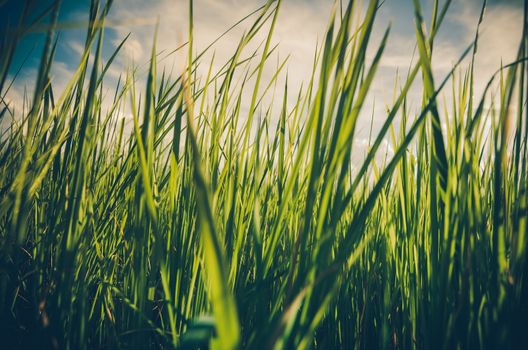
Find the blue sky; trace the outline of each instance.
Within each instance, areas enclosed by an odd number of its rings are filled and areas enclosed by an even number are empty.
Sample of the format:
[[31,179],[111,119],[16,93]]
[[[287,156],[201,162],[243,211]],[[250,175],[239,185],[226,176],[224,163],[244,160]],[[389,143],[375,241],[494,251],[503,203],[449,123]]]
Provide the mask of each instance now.
[[[187,0],[115,0],[108,21],[108,29],[105,33],[105,52],[106,58],[127,34],[132,33],[124,49],[108,73],[108,88],[133,63],[145,68],[152,46],[155,23],[159,20],[158,50],[171,50],[183,43],[187,36]],[[272,44],[279,43],[279,49],[273,62],[290,55],[287,67],[290,87],[294,90],[309,78],[316,42],[323,37],[333,3],[331,0],[283,0]],[[375,82],[364,110],[370,111],[375,110],[375,125],[386,117],[382,110],[391,102],[396,72],[405,72],[412,60],[415,44],[412,0],[386,0],[379,11],[371,44],[371,52],[375,49],[386,27],[392,25],[391,35]],[[486,12],[477,59],[477,92],[482,89],[493,72],[504,62],[511,62],[515,57],[522,30],[522,1],[490,1]],[[448,14],[436,41],[433,62],[434,72],[438,80],[447,73],[474,36],[482,1],[453,0]],[[89,0],[64,0],[60,11],[59,22],[69,24],[68,28],[61,31],[52,78],[56,91],[65,86],[80,58],[84,42],[86,21],[88,17]],[[263,0],[194,0],[196,49],[204,47],[230,26],[262,4]],[[8,95],[14,105],[20,104],[25,89],[31,91],[43,44],[43,33],[28,34],[21,42],[11,66],[11,74],[17,71],[27,57],[18,78]],[[214,48],[216,67],[220,67],[232,52],[241,34],[252,23],[249,19],[220,41]],[[20,9],[21,0],[8,0],[0,15],[0,30],[5,30]],[[185,62],[184,55],[174,55],[159,64],[178,72]],[[432,0],[421,0],[426,19],[430,17]],[[50,0],[37,0],[34,14],[48,5]],[[409,94],[417,106],[420,101],[419,87]],[[360,125],[358,133],[365,135],[371,121],[365,121]],[[270,79],[274,67],[273,63],[263,79]]]

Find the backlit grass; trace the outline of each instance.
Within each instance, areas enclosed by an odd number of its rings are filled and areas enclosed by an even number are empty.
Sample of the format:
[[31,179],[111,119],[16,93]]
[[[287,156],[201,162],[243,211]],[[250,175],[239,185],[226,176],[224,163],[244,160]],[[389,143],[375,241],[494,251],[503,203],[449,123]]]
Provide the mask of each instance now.
[[[387,42],[391,40],[389,27],[380,41],[371,40],[380,1],[372,0],[361,10],[356,2],[337,4],[315,58],[313,72],[302,89],[276,83],[286,72],[280,63],[271,81],[263,81],[263,68],[271,66],[272,38],[281,1],[269,1],[256,12],[231,57],[218,72],[193,47],[193,1],[189,1],[189,28],[187,69],[173,76],[158,68],[155,36],[145,90],[138,83],[136,66],[124,71],[107,108],[103,101],[104,76],[122,47],[109,57],[102,57],[106,16],[112,1],[92,0],[84,54],[64,91],[54,91],[50,73],[57,41],[55,33],[58,1],[39,20],[51,20],[34,89],[23,110],[1,103],[0,115],[0,309],[2,342],[10,347],[85,349],[90,348],[284,349],[383,348],[517,348],[528,337],[527,200],[528,81],[526,19],[516,61],[497,68],[497,74],[487,77],[473,75],[479,28],[475,28],[475,41],[462,53],[450,74],[435,82],[431,60],[435,39],[451,3],[435,1],[434,14],[423,14],[418,0],[414,1],[418,58],[398,85],[378,134],[372,135],[364,163],[350,164],[359,119]],[[6,33],[0,54],[0,97],[9,89],[12,55],[24,29]],[[419,84],[424,94],[419,114],[412,114],[406,103],[411,84]],[[384,162],[377,161],[385,140],[395,148]],[[261,31],[266,35],[257,52],[248,49]],[[475,81],[489,82],[481,97],[474,94]],[[450,88],[454,99],[446,106],[439,94]],[[261,97],[274,91],[276,99],[267,106]],[[207,76],[199,76],[197,67],[206,67]],[[432,17],[428,29],[423,24],[425,15]],[[286,100],[296,95],[293,107]]]

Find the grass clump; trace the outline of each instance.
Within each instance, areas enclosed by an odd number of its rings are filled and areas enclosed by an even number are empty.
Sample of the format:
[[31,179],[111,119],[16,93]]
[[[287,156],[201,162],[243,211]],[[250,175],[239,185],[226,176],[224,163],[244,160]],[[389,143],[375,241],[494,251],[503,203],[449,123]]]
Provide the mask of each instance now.
[[[0,167],[0,311],[2,337],[14,346],[65,348],[300,348],[509,348],[525,342],[528,321],[527,230],[527,114],[526,18],[517,60],[501,68],[491,79],[482,96],[474,96],[474,61],[479,33],[444,80],[435,82],[431,60],[434,40],[450,5],[436,1],[430,27],[426,32],[419,0],[414,1],[419,60],[411,66],[362,164],[350,164],[357,124],[388,40],[389,28],[376,45],[370,40],[380,2],[371,0],[362,15],[354,1],[333,13],[306,87],[298,92],[293,108],[287,103],[292,86],[276,87],[284,65],[280,65],[266,87],[261,77],[272,51],[271,40],[281,2],[271,0],[255,12],[254,21],[225,65],[215,72],[211,61],[205,81],[197,73],[206,56],[193,51],[193,1],[189,1],[189,19],[188,66],[179,76],[158,73],[155,37],[145,92],[138,94],[135,66],[123,73],[109,109],[103,108],[104,77],[122,45],[103,63],[104,22],[112,3],[92,0],[83,56],[67,87],[57,96],[49,75],[58,38],[54,34],[60,2],[55,2],[41,18],[51,19],[32,99],[23,113],[14,114],[5,102],[1,108]],[[0,95],[4,101],[12,57],[22,31],[8,32],[1,48]],[[413,83],[423,87],[423,103],[418,114],[410,115],[406,97]],[[384,140],[391,139],[396,151],[384,164],[374,161]],[[437,97],[450,83],[453,91],[452,111],[443,110]],[[262,97],[273,87],[284,100],[265,107]],[[261,31],[266,31],[264,44],[245,59],[249,46]],[[127,130],[122,112],[130,107],[133,129]],[[248,115],[241,110],[243,96],[251,96]],[[498,99],[489,98],[494,80],[498,82]],[[375,45],[371,60],[365,53]],[[273,130],[271,118],[279,120]]]

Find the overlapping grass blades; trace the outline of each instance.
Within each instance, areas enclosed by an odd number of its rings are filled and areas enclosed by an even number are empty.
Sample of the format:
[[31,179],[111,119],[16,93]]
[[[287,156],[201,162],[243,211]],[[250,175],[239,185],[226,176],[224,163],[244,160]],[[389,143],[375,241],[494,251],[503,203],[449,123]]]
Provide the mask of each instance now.
[[[526,340],[528,287],[526,250],[527,208],[527,30],[525,5],[524,33],[516,61],[505,65],[491,78],[482,96],[474,96],[474,69],[479,31],[447,75],[435,83],[432,59],[435,39],[451,3],[435,1],[430,29],[425,28],[419,0],[414,2],[419,61],[412,64],[401,86],[395,84],[395,97],[361,164],[352,164],[357,128],[386,45],[391,40],[389,27],[375,44],[371,39],[381,1],[371,0],[362,13],[360,2],[336,3],[322,45],[315,50],[313,70],[299,90],[287,80],[287,59],[277,63],[268,82],[263,75],[276,48],[272,38],[282,2],[271,0],[235,25],[252,21],[230,58],[216,71],[212,45],[197,53],[193,41],[193,1],[189,1],[189,41],[174,51],[187,49],[187,65],[182,73],[173,77],[158,66],[155,36],[144,93],[140,93],[138,67],[132,66],[122,74],[108,109],[103,96],[104,76],[127,41],[125,37],[103,66],[104,23],[112,1],[91,3],[84,53],[66,88],[57,95],[49,73],[58,39],[55,32],[59,1],[27,24],[28,9],[22,13],[18,30],[8,33],[0,57],[0,121],[12,120],[0,135],[0,331],[10,345],[68,348],[319,348],[507,348]],[[30,109],[22,111],[5,103],[8,75],[17,41],[26,28],[51,19]],[[422,107],[412,116],[407,98],[413,83],[423,87]],[[385,140],[393,143],[394,153],[383,162],[377,161]],[[452,108],[438,103],[451,82]],[[285,75],[284,91],[278,82]],[[484,17],[485,1],[477,26]]]

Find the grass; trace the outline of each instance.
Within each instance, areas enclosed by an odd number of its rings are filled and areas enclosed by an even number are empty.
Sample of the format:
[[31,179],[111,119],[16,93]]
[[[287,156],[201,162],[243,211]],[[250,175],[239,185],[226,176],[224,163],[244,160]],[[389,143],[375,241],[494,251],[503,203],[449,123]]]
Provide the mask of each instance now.
[[[131,66],[121,77],[109,109],[103,106],[104,77],[127,38],[103,65],[104,22],[112,3],[92,0],[83,56],[67,87],[57,95],[49,76],[57,40],[58,1],[30,24],[30,1],[20,20],[20,29],[6,34],[0,56],[0,120],[4,126],[0,139],[0,331],[6,344],[18,347],[81,349],[92,348],[281,349],[382,348],[514,348],[527,341],[528,308],[527,211],[528,134],[526,45],[527,7],[525,3],[524,30],[516,61],[498,68],[481,97],[475,95],[474,61],[479,34],[444,79],[435,82],[431,60],[435,38],[451,4],[435,1],[430,28],[425,28],[419,0],[414,1],[418,58],[395,91],[395,97],[378,134],[373,135],[364,162],[352,168],[351,157],[358,121],[390,35],[389,27],[378,44],[370,41],[380,3],[372,0],[362,12],[354,2],[335,7],[306,86],[298,91],[276,85],[285,63],[278,64],[271,82],[263,82],[262,74],[275,48],[271,44],[281,1],[269,1],[252,15],[253,20],[230,59],[217,71],[193,45],[193,1],[189,2],[189,42],[178,50],[188,50],[188,66],[179,76],[158,73],[155,36],[145,92],[137,89],[137,67]],[[32,99],[27,98],[26,109],[16,115],[4,101],[11,85],[8,72],[19,37],[48,18],[50,22]],[[424,99],[419,113],[412,115],[406,101],[412,83],[421,85]],[[384,163],[375,161],[385,139],[393,143],[395,151]],[[439,103],[441,91],[452,88],[451,109]],[[261,31],[266,35],[259,50],[247,53]],[[124,110],[131,110],[133,130],[125,128]],[[271,93],[279,100],[265,106],[261,96]],[[248,115],[241,108],[244,96],[251,96]],[[209,66],[207,77],[199,77],[198,67]],[[297,98],[293,108],[286,102],[293,92]]]

